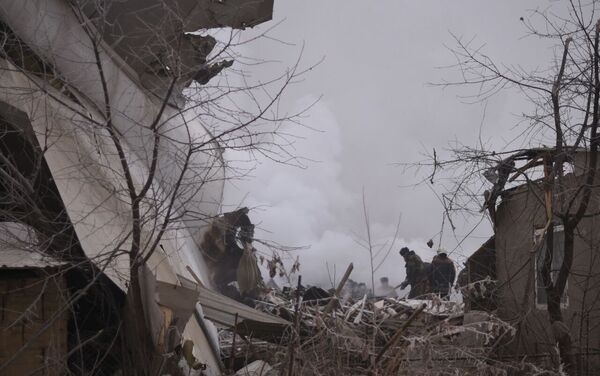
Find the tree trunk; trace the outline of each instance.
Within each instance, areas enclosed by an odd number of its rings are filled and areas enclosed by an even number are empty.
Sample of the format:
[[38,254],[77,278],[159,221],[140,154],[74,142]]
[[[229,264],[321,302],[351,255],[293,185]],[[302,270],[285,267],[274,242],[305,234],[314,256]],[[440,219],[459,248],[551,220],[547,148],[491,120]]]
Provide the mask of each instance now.
[[124,328],[122,336],[125,349],[123,356],[123,375],[155,375],[160,367],[160,357],[152,342],[152,336],[147,324],[144,313],[144,307],[142,301],[142,287],[140,283],[139,275],[137,269],[131,269],[130,283],[123,311]]

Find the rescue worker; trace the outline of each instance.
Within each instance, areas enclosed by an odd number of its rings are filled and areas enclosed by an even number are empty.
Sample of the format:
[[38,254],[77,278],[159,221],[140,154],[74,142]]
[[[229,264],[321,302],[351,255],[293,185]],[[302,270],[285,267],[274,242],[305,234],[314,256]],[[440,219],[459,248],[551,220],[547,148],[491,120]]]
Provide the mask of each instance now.
[[408,298],[412,299],[425,293],[422,281],[425,274],[426,276],[424,263],[418,255],[414,251],[410,251],[407,247],[403,247],[400,251],[400,255],[405,259],[406,276],[405,280],[400,285],[400,289],[403,290],[410,284],[411,288]]
[[443,299],[447,300],[451,287],[454,283],[456,272],[454,262],[448,257],[445,248],[439,248],[431,263],[431,267],[429,277],[430,282],[433,293],[438,294]]
[[375,291],[375,296],[380,297],[396,298],[398,296],[395,290],[392,286],[389,285],[389,280],[387,277],[383,277],[381,278],[380,279],[380,285]]
[[369,292],[365,283],[363,282],[362,282],[358,284],[355,291],[355,298],[356,300],[361,299],[366,295],[369,295]]

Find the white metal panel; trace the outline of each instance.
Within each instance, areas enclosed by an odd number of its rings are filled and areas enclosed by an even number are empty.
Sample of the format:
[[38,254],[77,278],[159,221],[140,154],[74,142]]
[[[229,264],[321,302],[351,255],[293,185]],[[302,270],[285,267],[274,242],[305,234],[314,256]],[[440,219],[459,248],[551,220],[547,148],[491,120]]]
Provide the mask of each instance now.
[[[53,64],[65,79],[85,95],[99,109],[105,108],[104,95],[91,42],[67,2],[59,0],[27,0],[17,1],[2,0],[0,4],[0,17],[37,53]],[[131,76],[125,73],[110,51],[100,50],[101,62],[106,78],[113,125],[117,128],[138,161],[146,166],[150,164],[153,135],[148,127],[154,121],[161,106],[160,102],[143,90]],[[197,153],[192,159],[188,173],[183,182],[185,186],[178,204],[185,226],[193,233],[206,224],[202,217],[211,217],[219,213],[223,189],[224,167],[222,161],[214,155]],[[157,175],[161,187],[155,187],[163,192],[171,192],[183,168],[183,155],[190,136],[195,140],[206,139],[210,137],[197,119],[187,119],[175,108],[167,107],[161,121],[161,132],[166,136],[161,143]],[[181,237],[186,237],[186,232],[179,232],[176,237],[183,247],[175,247],[183,263],[190,266],[201,278],[205,278],[205,264],[196,258],[197,247],[190,247],[189,242],[183,242]],[[198,176],[211,176],[210,182],[198,184]],[[146,169],[137,169],[139,182],[144,180]],[[219,150],[215,142],[210,149]]]
[[[86,131],[78,127],[94,128],[88,121],[64,105],[37,89],[37,85],[7,61],[0,59],[0,100],[23,112],[30,124],[41,148],[46,150],[44,154],[45,158],[83,249],[91,260],[124,290],[128,279],[129,259],[122,254],[115,257],[114,249],[125,249],[128,245],[129,213],[120,196],[118,178],[110,167],[114,162],[115,154],[108,143],[104,143],[102,132]],[[93,157],[103,158],[102,164]],[[24,89],[28,91],[28,95],[21,95]],[[67,97],[62,97],[62,101],[69,101]],[[101,118],[99,114],[95,114],[97,119]]]
[[211,348],[210,339],[200,326],[198,321],[194,316],[188,321],[183,334],[184,339],[191,339],[194,343],[194,347],[193,354],[199,361],[207,365],[207,368],[205,372],[207,376],[214,376],[221,375],[218,358],[212,353]]

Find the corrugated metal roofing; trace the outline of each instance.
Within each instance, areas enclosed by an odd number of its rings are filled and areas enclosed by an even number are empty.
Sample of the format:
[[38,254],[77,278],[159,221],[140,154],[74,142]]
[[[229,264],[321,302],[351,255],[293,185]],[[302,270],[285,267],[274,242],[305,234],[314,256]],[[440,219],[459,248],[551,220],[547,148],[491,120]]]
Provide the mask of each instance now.
[[204,287],[199,287],[199,300],[205,317],[217,324],[229,327],[235,326],[235,314],[238,313],[238,324],[245,320],[249,320],[263,323],[288,326],[291,323],[279,317],[262,312],[245,305],[221,294],[212,291]]
[[257,310],[219,293],[211,290],[182,276],[178,276],[184,287],[195,289],[198,293],[198,300],[202,308],[203,316],[209,320],[220,326],[231,327],[235,326],[235,315],[238,314],[238,325],[244,321],[265,323],[269,325],[286,326],[291,324],[289,321]]

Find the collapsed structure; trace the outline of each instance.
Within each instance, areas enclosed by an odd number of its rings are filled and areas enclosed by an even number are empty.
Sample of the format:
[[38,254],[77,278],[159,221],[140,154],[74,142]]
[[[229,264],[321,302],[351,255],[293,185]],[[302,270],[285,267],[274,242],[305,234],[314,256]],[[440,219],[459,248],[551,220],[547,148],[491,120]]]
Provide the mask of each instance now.
[[281,334],[265,325],[260,332],[254,331],[252,337],[241,331],[221,331],[221,340],[226,364],[239,375],[256,375],[271,376],[284,374],[293,375],[436,375],[540,375],[557,376],[561,374],[538,366],[529,359],[501,359],[495,354],[499,344],[514,337],[515,328],[492,313],[477,311],[464,312],[461,303],[444,300],[433,294],[423,299],[369,298],[366,291],[360,296],[352,297],[341,293],[351,270],[351,265],[333,293],[319,292],[313,287],[304,290],[300,285],[296,290],[285,292],[272,291],[257,305],[257,309],[283,317],[292,322],[292,330]]
[[[539,254],[544,252],[542,233],[555,233],[550,276],[561,262],[560,226],[547,227],[548,193],[543,180],[508,189],[504,185],[530,167],[541,165],[552,149],[529,150],[502,161],[494,171],[494,188],[487,194],[485,206],[495,223],[495,234],[467,263],[464,286],[471,286],[467,316],[447,303],[400,302],[393,300],[339,302],[334,298],[323,304],[302,301],[299,294],[283,298],[273,295],[255,310],[223,295],[234,281],[241,282],[238,300],[253,296],[262,283],[257,273],[252,243],[253,229],[245,208],[220,216],[226,165],[218,137],[188,107],[188,90],[209,84],[234,62],[215,53],[217,40],[196,31],[215,27],[247,28],[271,19],[273,0],[153,0],[105,1],[81,0],[0,0],[0,331],[0,374],[133,374],[148,364],[155,372],[217,375],[224,371],[217,330],[224,327],[233,330],[226,358],[238,366],[249,358],[269,361],[278,371],[295,366],[298,374],[315,374],[315,370],[378,371],[437,373],[432,365],[471,372],[521,370],[518,365],[498,364],[499,356],[514,357],[525,352],[529,357],[552,358],[555,332],[565,328],[547,323],[545,285],[541,284]],[[590,374],[598,367],[598,300],[591,290],[597,283],[597,199],[579,227],[572,272],[561,304],[580,367]],[[587,159],[587,152],[575,153],[573,174],[565,176],[566,186],[578,187],[578,158]],[[478,310],[496,311],[502,320],[479,314]]]
[[[570,348],[565,351],[570,359],[572,371],[582,375],[595,374],[600,370],[600,335],[598,324],[600,320],[600,303],[597,298],[600,275],[596,272],[600,266],[599,252],[598,211],[600,207],[598,184],[594,183],[589,205],[573,233],[573,249],[565,249],[565,227],[562,221],[562,213],[568,213],[581,202],[579,195],[584,188],[591,154],[585,148],[569,152],[547,147],[521,151],[503,160],[487,174],[494,185],[491,191],[486,193],[484,209],[489,211],[495,234],[467,260],[460,284],[476,283],[477,287],[467,294],[467,309],[497,312],[498,317],[514,326],[517,330],[514,338],[497,347],[497,355],[506,358],[526,357],[541,363],[557,365],[565,361],[558,356],[558,348],[566,342]],[[560,308],[560,317],[550,310],[549,285],[555,286],[560,273],[565,273],[566,283],[562,296],[556,298]],[[551,166],[558,158],[564,158],[565,174],[558,179]],[[537,179],[529,177],[537,166],[543,168],[543,177]],[[522,184],[509,184],[521,177]],[[569,256],[569,263],[562,263]]]
[[[286,326],[285,320],[252,310],[215,292],[214,262],[206,259],[202,243],[212,220],[220,213],[226,165],[217,139],[186,105],[186,88],[206,84],[233,62],[218,56],[209,58],[217,42],[211,35],[200,35],[195,31],[216,27],[246,28],[271,19],[273,0],[177,1],[0,0],[0,4],[0,222],[0,276],[2,304],[0,374],[63,374],[67,372],[110,374],[139,372],[129,368],[139,352],[157,353],[153,369],[175,372],[181,358],[192,371],[214,376],[222,371],[215,325],[230,326],[246,321]],[[131,333],[137,333],[138,343],[132,342]]]

